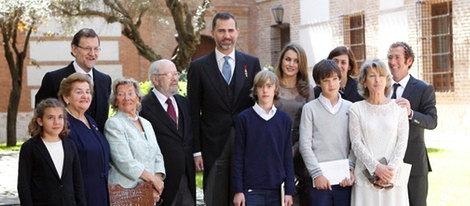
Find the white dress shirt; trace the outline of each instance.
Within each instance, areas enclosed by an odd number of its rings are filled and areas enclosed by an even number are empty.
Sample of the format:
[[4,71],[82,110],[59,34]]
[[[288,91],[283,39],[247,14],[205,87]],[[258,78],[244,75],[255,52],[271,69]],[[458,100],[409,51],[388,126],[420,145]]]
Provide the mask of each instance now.
[[338,92],[338,101],[334,106],[332,105],[330,100],[325,97],[324,97],[322,93],[320,93],[320,96],[318,98],[319,100],[326,108],[331,114],[335,114],[340,110],[343,100],[341,97],[341,96]]
[[215,52],[217,62],[219,69],[223,77],[222,69],[225,61],[225,56],[230,56],[229,61],[231,68],[231,77],[230,82],[232,78],[233,80],[233,76],[235,65],[235,50],[233,50],[230,54],[226,55],[222,53],[216,49]]
[[410,76],[408,73],[402,80],[398,82],[396,82],[392,80],[391,92],[390,93],[388,96],[390,99],[393,93],[393,84],[398,83],[401,85],[397,87],[396,94],[396,99],[400,98],[401,97],[408,82],[410,78]]
[[88,72],[84,71],[76,62],[75,60],[73,63],[73,64],[75,71],[78,73],[89,75],[93,81],[93,69],[92,69]]
[[262,118],[267,121],[272,118],[275,114],[277,110],[277,109],[274,105],[274,103],[271,108],[267,113],[260,105],[259,107],[258,103],[254,103],[256,104],[252,107],[257,114]]
[[[156,96],[158,100],[166,112],[168,108],[168,104],[166,102],[168,98],[169,97],[167,97],[157,90],[158,89],[153,88],[152,91]],[[173,107],[174,108],[177,119],[178,119],[179,115],[178,114],[178,107],[175,99],[174,96],[170,96],[169,98],[171,99]]]

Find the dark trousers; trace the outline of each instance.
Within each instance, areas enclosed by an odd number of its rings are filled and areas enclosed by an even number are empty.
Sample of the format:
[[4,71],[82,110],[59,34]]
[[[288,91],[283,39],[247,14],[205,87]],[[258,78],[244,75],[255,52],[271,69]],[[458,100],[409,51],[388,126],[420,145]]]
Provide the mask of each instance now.
[[296,193],[294,197],[293,198],[294,204],[292,205],[297,206],[305,206],[309,205],[310,200],[309,199],[309,188],[305,185],[302,187],[304,188],[296,189]]
[[[204,193],[204,201],[207,206],[223,206],[232,205],[232,182],[231,178],[232,164],[231,165],[233,143],[234,135],[231,135],[218,159],[217,159],[206,177],[207,177]],[[234,130],[232,128],[232,134],[234,134]]]
[[245,205],[248,206],[280,206],[281,204],[280,190],[257,189],[256,189],[249,189],[244,191],[245,199]]
[[309,204],[309,190],[307,186],[307,181],[310,181],[311,178],[310,178],[302,157],[298,149],[298,145],[293,147],[294,155],[294,168],[296,180],[295,182],[296,186],[296,193],[294,197],[293,198],[294,202],[293,206],[305,206]]
[[311,200],[309,205],[312,206],[329,206],[333,205],[338,206],[350,206],[351,194],[352,187],[342,187],[338,185],[334,185],[333,184],[331,192],[330,190],[318,190],[315,188],[313,188],[312,182],[311,178],[309,182],[308,181],[309,199]]
[[190,191],[189,185],[188,182],[188,177],[185,175],[183,175],[181,179],[178,191],[176,194],[176,195],[171,206],[195,206],[195,201]]
[[425,206],[427,205],[426,201],[428,192],[428,178],[427,174],[422,176],[410,176],[408,183],[408,194],[409,198],[410,206]]

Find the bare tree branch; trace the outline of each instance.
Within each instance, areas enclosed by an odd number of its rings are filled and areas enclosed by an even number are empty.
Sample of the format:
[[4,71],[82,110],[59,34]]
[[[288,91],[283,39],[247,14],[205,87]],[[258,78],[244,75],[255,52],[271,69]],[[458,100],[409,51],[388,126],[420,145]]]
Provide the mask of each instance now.
[[[139,55],[152,62],[163,58],[153,50],[151,45],[142,38],[140,31],[140,27],[142,23],[142,19],[146,17],[150,8],[154,9],[158,4],[158,0],[150,1],[142,0],[138,2],[134,1],[118,0],[104,0],[103,2],[105,7],[104,11],[99,10],[92,7],[82,7],[86,3],[78,1],[71,2],[58,0],[58,2],[53,4],[53,8],[63,15],[68,16],[95,17],[101,17],[109,23],[113,23],[117,22],[122,25],[122,29],[121,33],[132,42],[138,51]],[[172,59],[180,71],[186,69],[189,65],[192,56],[200,42],[200,31],[205,28],[204,18],[205,12],[210,5],[210,0],[203,0],[202,5],[198,6],[194,13],[191,12],[187,3],[182,0],[165,0],[166,5],[174,21],[176,32],[176,38],[178,45],[177,54]]]

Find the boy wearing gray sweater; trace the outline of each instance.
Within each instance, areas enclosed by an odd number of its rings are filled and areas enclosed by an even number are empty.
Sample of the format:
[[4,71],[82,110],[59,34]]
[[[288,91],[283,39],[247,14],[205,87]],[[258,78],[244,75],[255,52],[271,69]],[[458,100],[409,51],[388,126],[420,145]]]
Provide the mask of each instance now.
[[[309,173],[311,181],[307,181],[309,192],[310,205],[341,205],[350,206],[351,187],[354,182],[355,178],[353,173],[355,158],[351,149],[348,131],[348,112],[352,103],[341,98],[341,96],[338,92],[340,88],[341,71],[337,64],[332,60],[322,60],[314,66],[313,73],[313,78],[315,82],[323,91],[318,98],[304,105],[302,112],[300,126],[300,132],[299,149]],[[336,185],[331,185],[330,181],[323,173],[319,163],[329,161],[337,160],[348,159],[349,161],[350,177],[345,179]]]

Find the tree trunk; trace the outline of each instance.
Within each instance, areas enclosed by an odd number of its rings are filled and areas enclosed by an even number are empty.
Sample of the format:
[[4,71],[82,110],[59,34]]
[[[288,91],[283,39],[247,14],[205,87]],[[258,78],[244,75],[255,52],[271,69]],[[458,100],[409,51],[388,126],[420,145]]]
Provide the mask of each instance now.
[[7,125],[7,146],[15,146],[17,143],[17,134],[16,129],[17,117],[22,87],[21,88],[22,82],[21,77],[17,78],[15,79],[17,80],[12,79],[12,88],[10,92],[9,105],[8,103]]
[[[8,109],[7,120],[7,146],[15,146],[17,142],[17,133],[16,131],[17,117],[21,95],[22,89],[22,84],[24,61],[26,54],[28,46],[29,38],[32,30],[29,30],[26,35],[25,40],[23,51],[19,52],[16,52],[16,60],[15,64],[14,64],[16,68],[10,68],[11,77],[12,81],[11,83],[12,87],[10,94]],[[13,45],[15,51],[19,51],[16,49],[16,45]]]
[[[11,81],[11,87],[8,105],[7,122],[6,128],[7,132],[6,136],[7,146],[15,146],[17,143],[17,118],[19,106],[22,90],[23,74],[25,62],[24,61],[27,54],[30,38],[33,31],[37,28],[36,25],[40,21],[37,11],[29,11],[28,15],[32,15],[37,18],[32,18],[32,21],[27,24],[23,21],[24,14],[22,9],[18,8],[13,13],[9,14],[8,18],[2,18],[1,21],[0,32],[2,36],[2,45],[4,48],[4,55],[7,62],[10,73]],[[22,29],[19,28],[21,24]],[[20,40],[24,37],[23,41]]]

